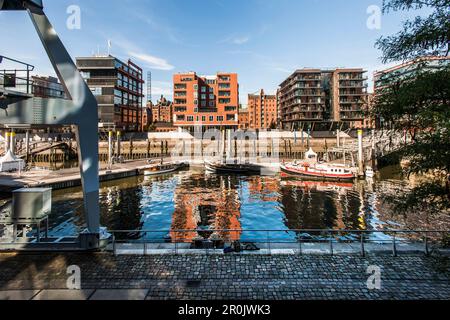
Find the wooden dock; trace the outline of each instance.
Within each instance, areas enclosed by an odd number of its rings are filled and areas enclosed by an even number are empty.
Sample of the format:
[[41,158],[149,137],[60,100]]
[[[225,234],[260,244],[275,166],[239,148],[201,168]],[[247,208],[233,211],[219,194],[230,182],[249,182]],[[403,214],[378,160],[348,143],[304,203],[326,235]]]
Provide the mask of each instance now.
[[[0,192],[5,193],[9,193],[16,189],[25,187],[29,188],[36,187],[48,187],[54,190],[81,186],[81,179],[78,168],[73,168],[69,169],[64,169],[56,171],[42,170],[34,170],[20,173],[4,173],[0,174]],[[105,168],[101,168],[99,175],[100,182],[115,180],[136,176],[143,174],[143,171],[153,166],[145,160],[140,161],[132,161],[121,164],[115,164],[111,170]]]

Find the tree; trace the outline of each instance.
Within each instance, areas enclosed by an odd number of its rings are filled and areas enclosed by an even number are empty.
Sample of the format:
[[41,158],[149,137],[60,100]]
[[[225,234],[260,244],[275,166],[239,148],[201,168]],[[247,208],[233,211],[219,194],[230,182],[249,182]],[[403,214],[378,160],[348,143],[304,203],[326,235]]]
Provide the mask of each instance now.
[[[391,11],[427,9],[432,12],[426,17],[421,16],[405,22],[401,31],[394,35],[380,38],[375,45],[383,52],[382,62],[393,62],[415,60],[416,68],[408,74],[394,73],[381,80],[381,86],[377,93],[372,111],[372,117],[381,118],[394,130],[402,131],[406,130],[412,136],[412,142],[402,147],[399,151],[401,158],[408,161],[406,175],[417,174],[425,176],[427,181],[419,184],[411,190],[403,194],[397,202],[397,208],[405,211],[411,209],[439,211],[444,210],[448,213],[450,208],[450,62],[442,60],[434,60],[432,68],[427,56],[448,57],[450,49],[450,0],[384,0],[382,12],[387,13]],[[436,61],[444,61],[441,65]]]

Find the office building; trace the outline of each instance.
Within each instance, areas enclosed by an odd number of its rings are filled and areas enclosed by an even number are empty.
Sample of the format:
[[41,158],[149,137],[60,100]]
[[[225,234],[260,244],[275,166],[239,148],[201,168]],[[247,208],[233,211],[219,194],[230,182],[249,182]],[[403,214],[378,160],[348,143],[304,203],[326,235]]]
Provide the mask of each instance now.
[[143,84],[144,82],[142,69],[130,60],[124,62],[112,56],[94,56],[92,57],[84,57],[75,59],[77,66],[97,100],[98,106],[99,129],[107,131],[113,129],[127,131],[139,131],[142,127],[142,118]]

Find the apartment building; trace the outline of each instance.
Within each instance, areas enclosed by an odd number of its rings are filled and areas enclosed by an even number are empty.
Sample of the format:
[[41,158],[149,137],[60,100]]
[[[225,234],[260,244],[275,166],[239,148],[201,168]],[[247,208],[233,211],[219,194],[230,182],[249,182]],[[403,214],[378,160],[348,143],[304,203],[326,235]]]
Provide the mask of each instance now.
[[349,127],[361,126],[364,119],[363,112],[367,104],[367,82],[366,71],[359,69],[331,69],[327,70],[315,69],[303,69],[297,70],[281,84],[278,93],[278,107],[280,111],[281,122],[284,129],[294,129],[303,128],[305,124],[309,125],[313,124],[329,126],[329,122],[340,122]]
[[112,56],[76,57],[76,64],[81,73],[97,100],[99,109],[98,115],[99,125],[99,129],[105,131],[113,129],[128,131],[138,131],[142,129],[142,114],[143,110],[142,106],[143,96],[143,73],[141,68],[130,60],[125,63],[118,59]]
[[203,129],[213,128],[222,129],[233,129],[238,127],[239,86],[238,81],[238,75],[235,73],[219,73],[213,76],[199,76],[194,72],[187,73],[175,74],[173,77],[174,93],[173,112],[173,123],[177,127],[192,131],[195,126],[202,126]]
[[251,129],[275,129],[277,126],[278,113],[277,110],[277,99],[276,95],[266,95],[262,88],[259,94],[248,94],[248,103],[249,123],[248,127]]

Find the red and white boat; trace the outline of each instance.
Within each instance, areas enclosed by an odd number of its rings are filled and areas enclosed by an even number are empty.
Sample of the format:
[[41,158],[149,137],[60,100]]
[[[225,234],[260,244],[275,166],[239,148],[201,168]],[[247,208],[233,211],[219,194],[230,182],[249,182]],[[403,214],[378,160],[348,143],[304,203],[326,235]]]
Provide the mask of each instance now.
[[338,164],[322,163],[318,163],[317,159],[317,155],[311,148],[305,155],[305,159],[303,162],[283,163],[281,166],[281,171],[288,174],[293,175],[300,176],[309,179],[326,180],[343,181],[347,181],[355,179],[355,174],[347,167],[343,165]]

